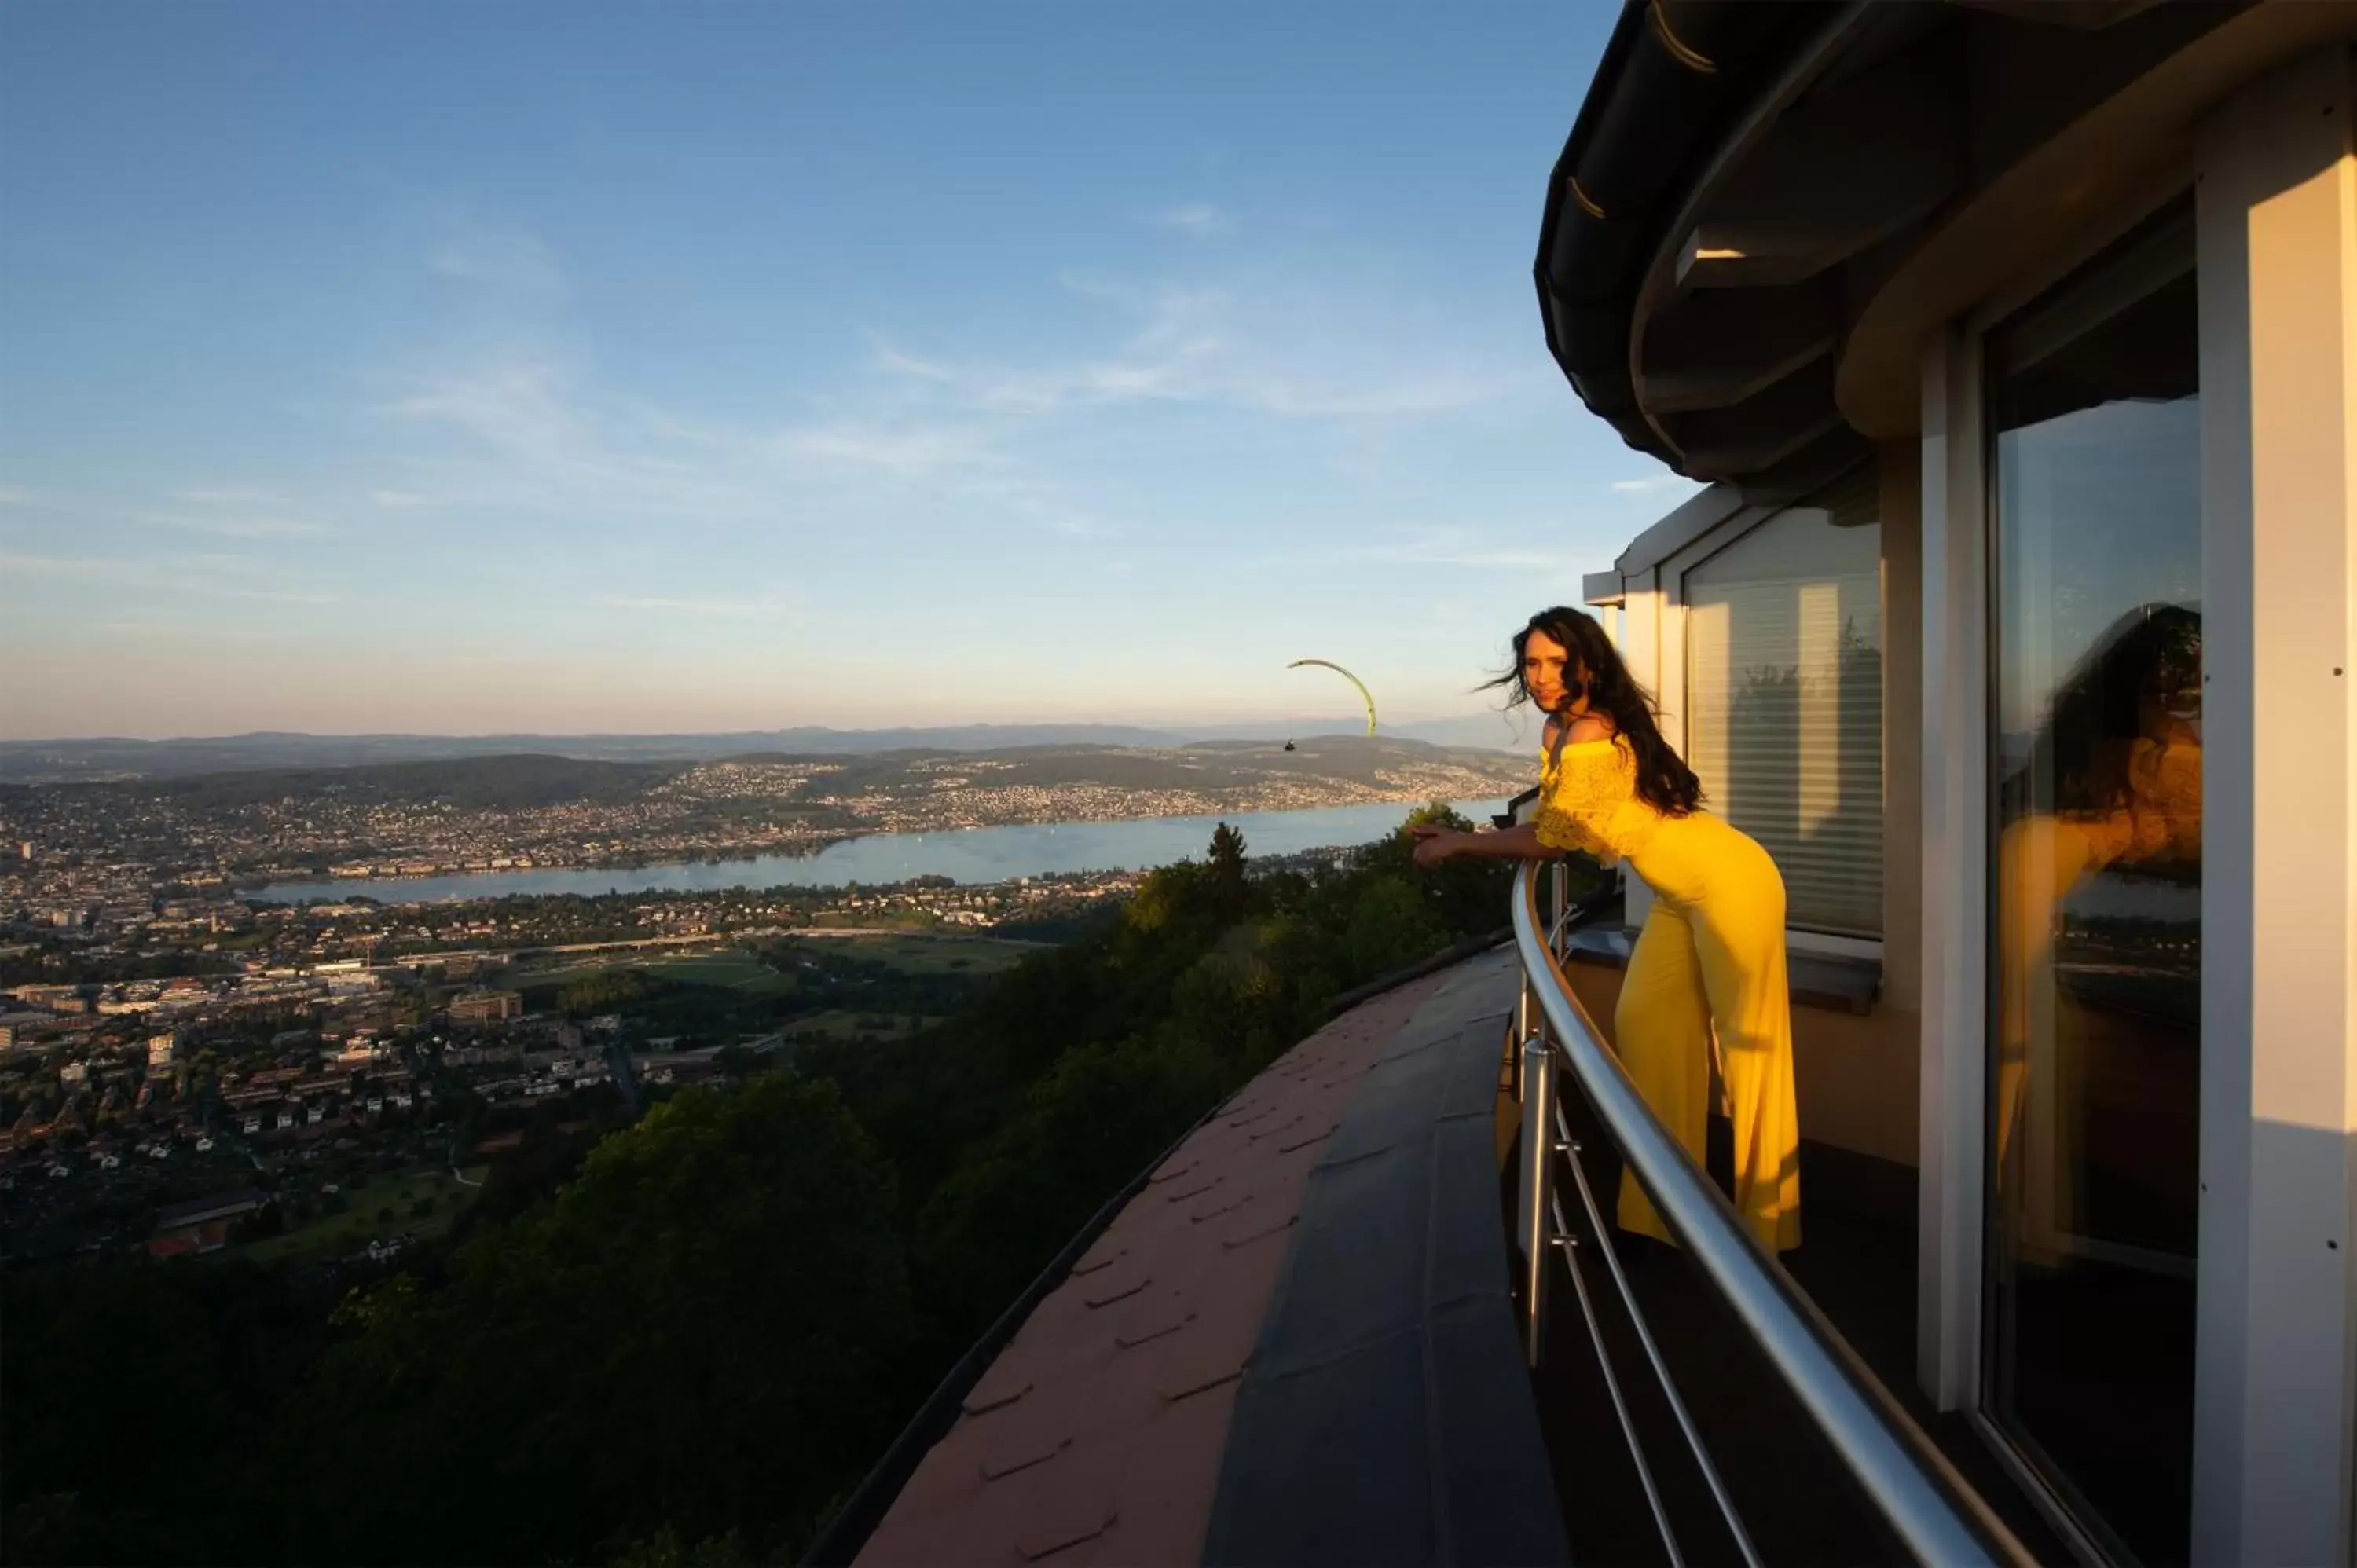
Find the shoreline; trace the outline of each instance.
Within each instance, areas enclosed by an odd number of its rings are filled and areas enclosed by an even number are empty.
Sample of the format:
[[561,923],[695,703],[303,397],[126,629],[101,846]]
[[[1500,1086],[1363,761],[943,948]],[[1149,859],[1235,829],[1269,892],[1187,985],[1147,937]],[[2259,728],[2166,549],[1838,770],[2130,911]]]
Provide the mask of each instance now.
[[[1286,832],[1261,854],[1279,856],[1355,847],[1382,839],[1390,829],[1364,832],[1370,823],[1339,822],[1321,828],[1306,821],[1341,812],[1409,811],[1429,800],[1415,796],[1349,802],[1342,805],[1050,821],[905,831],[879,830],[839,837],[813,851],[762,850],[748,854],[714,854],[640,860],[636,865],[584,865],[444,871],[414,875],[310,877],[236,886],[236,897],[285,907],[360,897],[384,904],[468,902],[515,896],[603,896],[610,892],[716,891],[782,887],[881,887],[931,875],[960,886],[1033,877],[1112,875],[1146,870],[1203,853],[1203,844],[1173,839],[1175,823],[1209,832],[1211,824],[1232,822],[1244,830],[1294,827],[1343,835],[1300,842]],[[989,854],[967,854],[985,835],[1054,836],[1068,829],[1074,851],[1056,855],[1037,843],[1005,864],[985,868]],[[900,864],[849,866],[832,878],[809,875],[829,854],[875,845],[877,860],[900,849]],[[608,873],[660,879],[634,888],[578,886]],[[1168,840],[1151,848],[1102,842],[1127,829],[1130,837]],[[732,871],[748,880],[725,882],[701,877]],[[512,884],[556,878],[561,885],[530,887]],[[1452,802],[1466,809],[1487,806],[1489,801]],[[781,871],[805,875],[749,880]]]
[[[1416,791],[1308,806],[1266,805],[1224,808],[1210,811],[1186,810],[1119,816],[1052,817],[899,829],[887,825],[860,828],[795,842],[793,848],[760,841],[686,854],[635,853],[580,860],[538,861],[525,866],[478,866],[450,864],[422,872],[328,872],[301,879],[302,884],[334,881],[377,881],[392,883],[465,876],[643,869],[777,859],[813,858],[841,845],[877,838],[921,839],[932,836],[1028,828],[1082,827],[1183,820],[1217,820],[1231,816],[1271,816],[1394,805],[1410,809],[1431,802],[1432,797]],[[271,886],[290,885],[231,879],[225,881],[231,894],[242,897],[259,895]]]

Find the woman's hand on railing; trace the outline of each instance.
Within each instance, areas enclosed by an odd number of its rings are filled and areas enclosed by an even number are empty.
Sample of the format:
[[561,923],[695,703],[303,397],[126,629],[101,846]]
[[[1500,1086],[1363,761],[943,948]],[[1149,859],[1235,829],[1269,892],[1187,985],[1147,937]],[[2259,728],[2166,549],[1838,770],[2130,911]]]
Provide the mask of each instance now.
[[1417,824],[1408,830],[1415,842],[1413,859],[1416,866],[1428,868],[1441,865],[1458,852],[1455,841],[1473,835],[1435,824]]
[[1409,830],[1415,841],[1414,864],[1429,868],[1463,854],[1493,859],[1527,860],[1552,858],[1559,852],[1540,843],[1535,827],[1527,823],[1493,831],[1467,832],[1429,825],[1419,825]]

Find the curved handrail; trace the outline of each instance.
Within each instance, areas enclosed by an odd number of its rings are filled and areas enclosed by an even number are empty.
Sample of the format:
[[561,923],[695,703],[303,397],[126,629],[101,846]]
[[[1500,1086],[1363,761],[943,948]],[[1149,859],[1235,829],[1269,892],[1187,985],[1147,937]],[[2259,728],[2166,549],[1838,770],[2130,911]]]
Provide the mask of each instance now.
[[1537,863],[1525,862],[1517,874],[1511,914],[1522,965],[1559,1057],[1670,1229],[1745,1326],[1889,1525],[1919,1561],[1929,1563],[2029,1564],[2033,1558],[1930,1440],[1791,1277],[1754,1240],[1725,1197],[1649,1108],[1577,1000],[1547,940],[1538,905]]

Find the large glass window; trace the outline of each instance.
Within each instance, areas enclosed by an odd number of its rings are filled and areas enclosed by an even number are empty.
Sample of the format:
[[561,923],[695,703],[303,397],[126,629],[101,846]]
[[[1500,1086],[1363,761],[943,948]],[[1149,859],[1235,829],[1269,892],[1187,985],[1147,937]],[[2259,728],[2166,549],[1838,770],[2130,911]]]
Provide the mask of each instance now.
[[2201,540],[2196,309],[2189,216],[2169,212],[1989,338],[1993,443],[1993,869],[1985,1409],[2113,1547],[2147,1561],[2183,1560],[2189,1533],[2198,1099],[2201,831]]
[[1781,512],[1684,575],[1686,656],[1686,758],[1701,779],[1711,809],[1758,840],[1772,854],[1786,882],[1789,922],[1796,928],[1864,937],[1881,934],[1882,801],[1880,536],[1872,471]]

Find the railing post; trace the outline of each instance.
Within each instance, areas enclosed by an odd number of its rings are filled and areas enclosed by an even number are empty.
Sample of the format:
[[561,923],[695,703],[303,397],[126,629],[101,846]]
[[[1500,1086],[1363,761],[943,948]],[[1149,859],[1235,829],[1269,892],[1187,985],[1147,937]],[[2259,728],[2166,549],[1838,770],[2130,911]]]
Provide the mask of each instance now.
[[1565,924],[1568,909],[1568,867],[1566,862],[1558,858],[1550,865],[1551,912],[1549,918],[1549,929],[1554,934],[1550,947],[1560,959],[1567,950],[1568,932]]
[[[1521,1047],[1537,1029],[1542,1014],[1531,979],[1526,970],[1523,973],[1507,1045],[1517,1106],[1527,1107],[1529,1086]],[[1518,1171],[1514,1186],[1515,1211],[1512,1234],[1519,1240],[1529,1236],[1532,1196],[1525,1177],[1526,1165]],[[1526,1109],[1521,1114],[1526,1129],[1528,1118]]]
[[1552,1208],[1549,1184],[1555,1141],[1553,1094],[1553,1052],[1544,1033],[1534,1030],[1524,1036],[1522,1056],[1522,1134],[1523,1171],[1520,1185],[1528,1327],[1526,1348],[1529,1365],[1536,1367],[1541,1356],[1545,1312],[1545,1287],[1552,1247],[1548,1223]]

